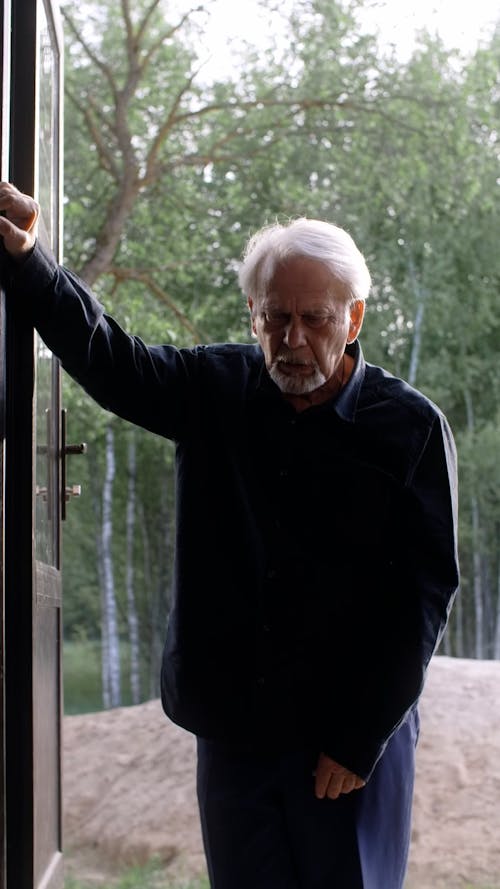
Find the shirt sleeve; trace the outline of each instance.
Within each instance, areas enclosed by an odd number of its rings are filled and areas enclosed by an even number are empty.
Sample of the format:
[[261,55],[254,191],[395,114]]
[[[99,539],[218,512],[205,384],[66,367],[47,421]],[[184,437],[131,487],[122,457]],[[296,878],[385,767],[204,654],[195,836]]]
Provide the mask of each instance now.
[[422,663],[425,670],[444,633],[459,582],[457,542],[458,508],[457,460],[455,446],[450,428],[444,416],[438,413],[426,444],[408,486],[409,510],[408,533],[408,558],[414,578],[414,591],[417,600],[420,604],[422,657]]
[[180,350],[170,345],[148,346],[138,337],[127,334],[113,318],[109,316],[84,282],[68,269],[58,265],[52,255],[37,244],[29,258],[19,265],[11,264],[10,288],[13,298],[25,306],[34,325],[47,346],[60,360],[63,367],[101,406],[127,420],[166,437],[177,439],[182,436],[186,420],[188,394],[194,363],[194,350]]
[[415,460],[403,494],[401,514],[395,517],[400,531],[391,569],[397,579],[386,601],[372,617],[372,626],[364,628],[367,655],[349,685],[349,694],[346,700],[346,719],[332,731],[330,746],[326,737],[326,754],[365,779],[369,779],[390,738],[414,708],[422,691],[428,664],[442,637],[459,583],[457,547],[457,483],[456,452],[451,432],[445,417],[437,412],[422,450]]

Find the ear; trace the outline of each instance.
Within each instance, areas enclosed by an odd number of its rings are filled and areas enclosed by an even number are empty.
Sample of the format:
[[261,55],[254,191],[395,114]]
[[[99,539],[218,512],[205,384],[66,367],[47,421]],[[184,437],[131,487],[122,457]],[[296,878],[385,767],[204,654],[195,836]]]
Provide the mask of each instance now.
[[251,327],[253,335],[256,336],[256,331],[254,315],[253,307],[254,305],[253,300],[250,296],[247,298],[247,302],[251,317]]
[[364,300],[356,300],[350,307],[349,311],[350,319],[347,342],[348,344],[354,342],[358,336],[362,326],[365,309],[365,304]]

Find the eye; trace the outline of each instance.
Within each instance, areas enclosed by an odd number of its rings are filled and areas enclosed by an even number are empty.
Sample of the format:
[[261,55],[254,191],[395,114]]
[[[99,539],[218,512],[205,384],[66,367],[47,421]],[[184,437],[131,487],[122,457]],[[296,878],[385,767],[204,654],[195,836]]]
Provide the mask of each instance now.
[[331,320],[330,316],[324,315],[303,315],[302,318],[304,322],[308,327],[316,329],[325,326],[329,320]]
[[286,313],[268,310],[263,313],[264,320],[267,326],[275,328],[286,326],[289,317]]

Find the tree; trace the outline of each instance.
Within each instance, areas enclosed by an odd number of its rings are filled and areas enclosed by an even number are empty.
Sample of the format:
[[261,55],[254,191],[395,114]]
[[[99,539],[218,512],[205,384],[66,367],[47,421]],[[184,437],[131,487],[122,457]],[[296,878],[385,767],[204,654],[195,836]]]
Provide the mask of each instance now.
[[[402,66],[393,55],[381,55],[373,36],[362,33],[356,21],[356,4],[297,0],[290,13],[286,65],[277,52],[249,53],[233,78],[219,83],[204,83],[191,35],[204,11],[195,9],[167,24],[160,2],[138,3],[132,12],[126,0],[110,0],[94,8],[88,24],[73,4],[65,5],[68,40],[67,256],[70,263],[92,282],[103,302],[124,325],[150,341],[187,345],[199,341],[249,338],[246,308],[236,286],[237,259],[247,235],[266,221],[301,214],[330,219],[348,228],[368,258],[374,281],[361,342],[368,358],[413,382],[444,408],[457,435],[461,471],[461,527],[462,595],[445,642],[448,653],[470,656],[498,652],[500,602],[498,548],[498,495],[488,487],[486,471],[498,432],[499,387],[496,298],[500,274],[496,237],[498,229],[498,36],[467,60],[424,34],[412,57]],[[173,526],[173,452],[168,444],[137,432],[135,486],[116,485],[113,501],[116,603],[119,631],[128,637],[125,565],[133,573],[142,665],[150,666],[142,688],[157,694],[157,668],[170,600]],[[91,409],[97,483],[104,478],[104,421]],[[114,423],[117,475],[126,478],[128,432],[126,424]],[[90,595],[96,572],[70,566],[69,583]],[[69,389],[77,418],[83,410],[81,394]],[[82,612],[72,602],[67,617],[76,628]],[[130,528],[135,527],[133,552],[126,528],[127,503]],[[83,500],[72,511],[88,509]]]
[[101,573],[102,579],[102,605],[103,623],[102,627],[103,645],[103,697],[105,706],[113,707],[121,705],[121,673],[119,640],[112,551],[113,529],[113,486],[115,478],[116,466],[114,448],[114,434],[112,422],[108,422],[106,433],[106,445],[105,456],[106,466],[102,493],[101,534],[100,552],[102,561]]
[[126,516],[126,586],[127,618],[130,647],[130,683],[132,703],[136,704],[140,703],[141,697],[140,684],[140,641],[139,624],[134,583],[134,558],[136,527],[136,496],[137,474],[137,454],[135,430],[132,429],[129,437],[127,459],[128,478]]
[[[241,246],[241,225],[237,218],[224,239],[220,238],[221,214],[214,186],[218,166],[224,168],[224,178],[230,185],[230,203],[252,160],[263,173],[269,148],[278,149],[284,132],[302,142],[306,131],[305,114],[315,107],[337,108],[341,117],[345,100],[335,84],[318,95],[306,84],[290,85],[286,70],[268,61],[264,69],[254,57],[253,70],[236,81],[201,86],[196,84],[196,60],[180,37],[183,29],[199,10],[181,16],[174,25],[167,25],[158,2],[137,4],[132,13],[127,1],[95,6],[92,18],[67,4],[65,8],[70,66],[67,77],[71,147],[68,153],[67,251],[71,262],[119,316],[123,309],[126,324],[140,317],[142,332],[154,334],[160,327],[158,320],[143,324],[148,305],[157,314],[159,304],[166,306],[170,316],[165,332],[174,343],[183,335],[198,340],[243,330],[243,304],[234,293],[234,256]],[[161,570],[163,589],[153,596],[151,541],[159,538],[154,528],[143,540],[144,574],[154,603],[151,613],[154,626],[163,612],[170,572]],[[227,292],[231,286],[233,295],[223,316],[218,310],[221,290]],[[155,630],[150,641],[151,660],[158,661],[158,634]],[[105,602],[109,606],[109,571],[101,571]],[[354,19],[338,8],[343,34]],[[304,66],[302,37],[297,42],[298,65]],[[144,502],[138,497],[143,530],[147,522]],[[169,510],[163,528],[168,542],[171,538]],[[110,566],[111,553],[102,552],[102,566]],[[108,626],[109,611],[103,607],[103,628]],[[106,661],[108,634],[103,631],[103,649]],[[130,528],[134,505],[129,499],[128,510]],[[248,214],[249,200],[240,207],[240,213]],[[360,105],[360,113],[371,112]],[[160,533],[162,547],[166,538]]]

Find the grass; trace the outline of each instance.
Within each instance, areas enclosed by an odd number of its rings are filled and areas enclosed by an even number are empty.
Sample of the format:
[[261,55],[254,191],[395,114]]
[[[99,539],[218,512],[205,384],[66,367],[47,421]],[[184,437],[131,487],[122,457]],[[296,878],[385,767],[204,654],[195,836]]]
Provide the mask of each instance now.
[[[130,868],[115,879],[98,884],[92,884],[73,878],[65,878],[64,889],[210,889],[208,878],[204,877],[194,880],[179,882],[173,882],[167,878],[161,865],[153,860],[148,865]],[[498,885],[489,885],[467,884],[461,889],[500,889]],[[458,889],[455,886],[447,889]]]
[[65,714],[71,714],[93,712],[102,709],[100,643],[97,641],[87,640],[64,642],[63,655],[64,698]]
[[[103,710],[101,679],[101,654],[100,641],[85,639],[64,641],[63,652],[64,703],[65,715],[81,714]],[[128,644],[121,643],[120,650],[122,681],[122,705],[127,706],[131,704],[131,698],[129,684],[130,653]]]
[[65,877],[64,889],[210,889],[207,876],[194,880],[173,882],[168,879],[162,866],[153,859],[148,865],[129,868],[114,879],[108,878],[104,882],[99,884],[86,882],[74,877]]
[[[96,884],[95,882],[89,883],[74,877],[65,877],[64,889],[210,889],[210,885],[207,877],[184,881],[173,881],[167,877],[165,871],[160,862],[154,859],[146,865],[129,868],[115,878],[105,878],[104,882]],[[459,887],[462,889],[500,889],[500,885],[468,884]],[[441,887],[439,889],[459,889],[455,886]]]

